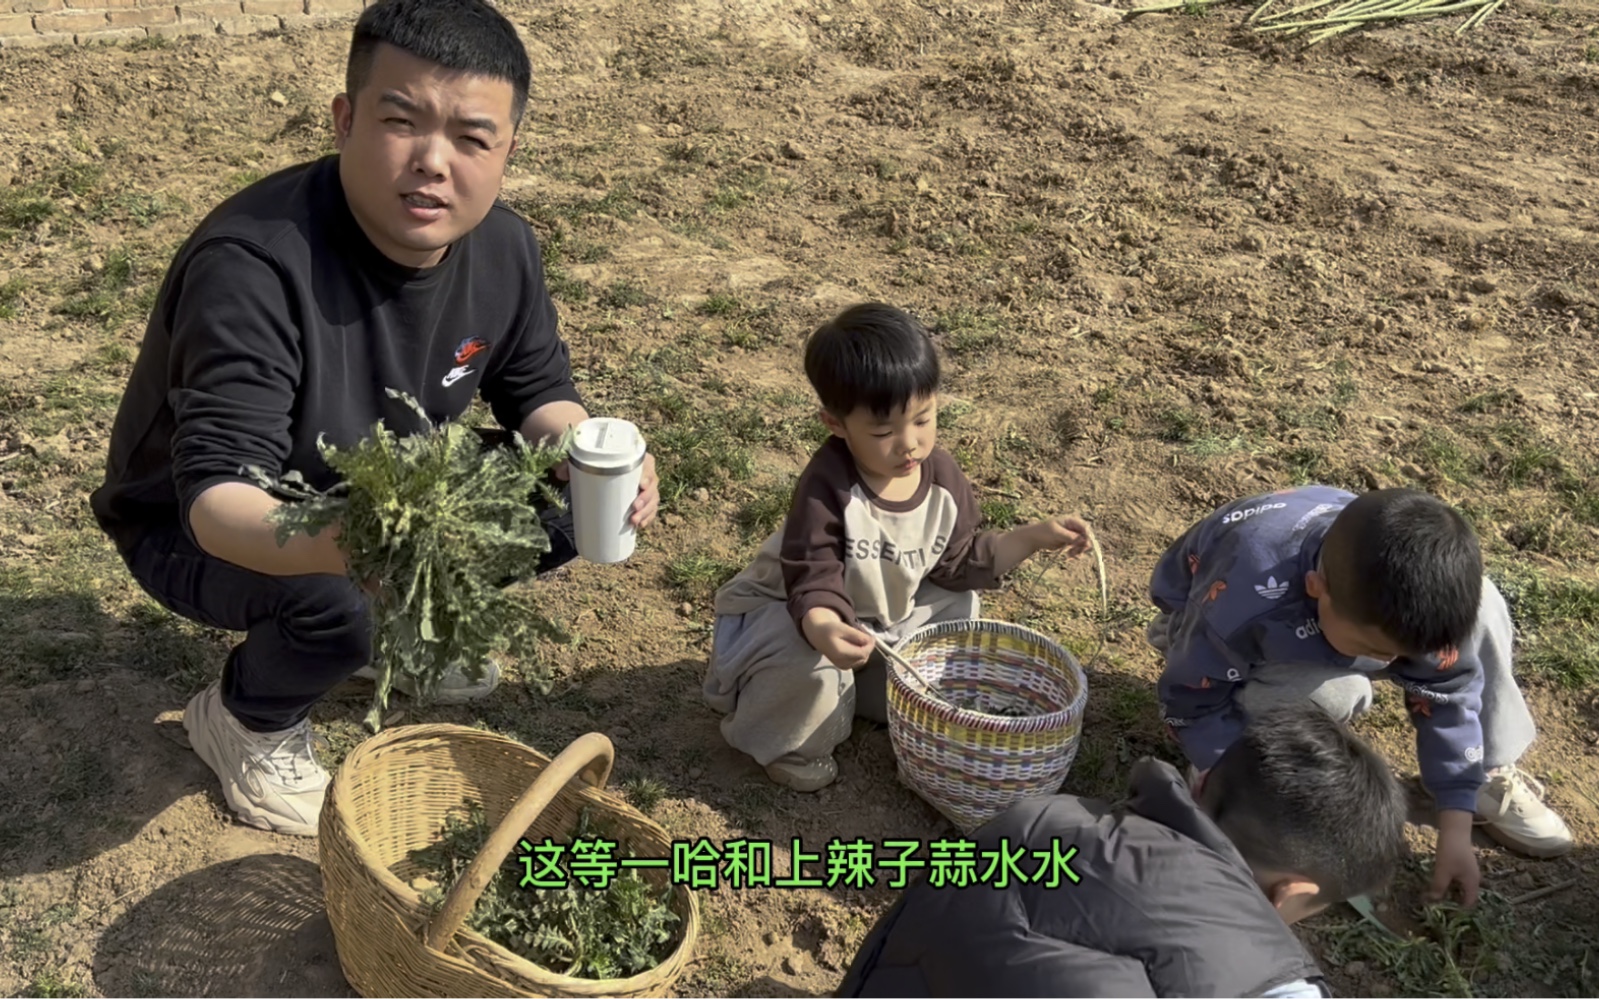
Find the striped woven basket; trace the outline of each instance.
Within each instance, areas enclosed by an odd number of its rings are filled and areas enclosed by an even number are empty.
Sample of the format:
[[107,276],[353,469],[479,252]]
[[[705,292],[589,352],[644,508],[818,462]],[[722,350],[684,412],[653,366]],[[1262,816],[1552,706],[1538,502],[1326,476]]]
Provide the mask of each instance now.
[[[890,734],[902,780],[968,835],[1019,800],[1057,793],[1077,754],[1087,693],[1086,678],[1079,664],[1063,647],[1035,631],[1006,622],[978,619],[931,624],[907,636],[896,648],[902,663],[889,662],[888,711]],[[1008,709],[1029,712],[1020,718],[998,713]]]

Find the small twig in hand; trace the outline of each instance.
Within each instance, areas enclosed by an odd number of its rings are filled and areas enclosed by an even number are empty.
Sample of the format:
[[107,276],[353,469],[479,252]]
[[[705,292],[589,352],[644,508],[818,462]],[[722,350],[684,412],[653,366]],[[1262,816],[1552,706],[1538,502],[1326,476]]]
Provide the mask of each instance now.
[[1100,546],[1090,526],[1088,533],[1090,544],[1095,556],[1101,591],[1102,603],[1100,642],[1095,652],[1084,665],[1085,670],[1095,662],[1103,652],[1108,639],[1110,620],[1108,600],[1108,579]]
[[898,667],[901,673],[912,679],[922,692],[931,698],[942,703],[955,707],[926,681],[920,675],[910,663],[881,636],[876,636],[876,645],[879,652],[893,666]]
[[[1108,598],[1108,579],[1101,548],[1091,527],[1088,531],[1088,538],[1095,557],[1102,602],[1102,612],[1100,618],[1100,642],[1094,653],[1081,663],[1085,671],[1099,658],[1107,645],[1110,626],[1110,618]],[[1029,593],[1034,592],[1033,588],[1050,567],[1058,563],[1058,557],[1044,566],[1029,587]]]

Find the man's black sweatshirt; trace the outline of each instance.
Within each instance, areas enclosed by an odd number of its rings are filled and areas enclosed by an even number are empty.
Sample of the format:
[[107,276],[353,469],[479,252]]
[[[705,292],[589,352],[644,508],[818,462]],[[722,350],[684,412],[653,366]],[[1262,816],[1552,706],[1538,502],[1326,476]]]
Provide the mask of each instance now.
[[337,481],[318,452],[317,437],[346,447],[367,436],[380,420],[396,434],[415,432],[420,423],[387,389],[400,390],[418,400],[435,424],[463,415],[479,391],[499,425],[514,430],[532,410],[555,400],[581,401],[545,282],[537,239],[524,219],[500,203],[433,268],[410,269],[388,259],[366,238],[345,200],[335,155],[265,177],[214,208],[177,253],[162,286],[113,428],[105,482],[90,499],[101,528],[124,553],[151,531],[179,527],[193,539],[187,516],[195,497],[216,482],[252,480],[244,470],[255,465],[273,477],[294,469],[322,490]]

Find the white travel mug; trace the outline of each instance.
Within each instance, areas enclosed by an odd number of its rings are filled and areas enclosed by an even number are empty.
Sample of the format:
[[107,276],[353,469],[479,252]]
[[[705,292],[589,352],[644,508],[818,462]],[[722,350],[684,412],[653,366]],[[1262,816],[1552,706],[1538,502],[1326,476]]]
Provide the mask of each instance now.
[[635,530],[630,521],[630,510],[638,495],[646,444],[638,428],[626,420],[597,416],[577,425],[568,457],[570,476],[570,499],[578,554],[588,562],[615,563],[628,559],[635,550]]

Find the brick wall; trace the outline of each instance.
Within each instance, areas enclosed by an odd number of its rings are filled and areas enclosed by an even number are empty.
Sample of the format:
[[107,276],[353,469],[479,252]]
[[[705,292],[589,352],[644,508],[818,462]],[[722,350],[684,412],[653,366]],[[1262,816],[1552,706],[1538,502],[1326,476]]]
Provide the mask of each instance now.
[[149,37],[216,34],[237,35],[352,18],[365,6],[363,0],[211,0],[164,2],[157,0],[0,0],[0,49],[27,48],[141,40]]

